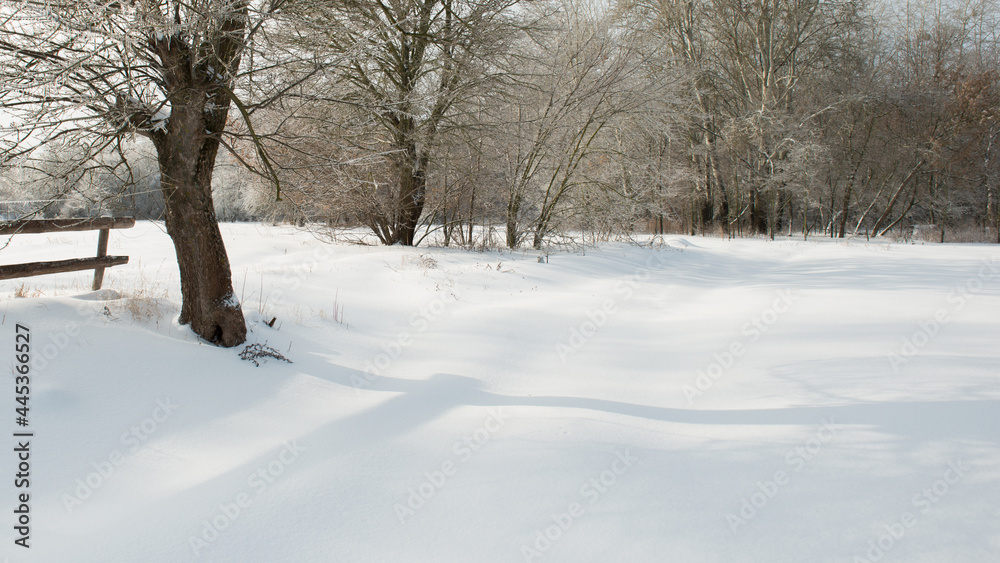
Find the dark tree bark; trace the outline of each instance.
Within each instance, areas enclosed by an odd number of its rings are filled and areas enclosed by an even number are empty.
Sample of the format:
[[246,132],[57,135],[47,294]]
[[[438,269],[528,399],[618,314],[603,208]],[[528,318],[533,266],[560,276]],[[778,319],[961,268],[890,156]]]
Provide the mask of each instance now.
[[718,204],[714,211],[714,220],[720,227],[722,236],[729,236],[730,232],[729,217],[730,209],[728,193],[718,170],[715,158],[710,155],[709,163],[718,196]]
[[519,217],[522,200],[522,195],[518,192],[512,193],[508,201],[506,220],[506,241],[507,247],[512,249],[516,248],[520,241],[518,216]]
[[397,206],[399,213],[396,223],[393,227],[394,235],[393,243],[398,243],[408,246],[413,246],[415,241],[415,235],[426,201],[426,169],[428,162],[427,156],[418,153],[418,149],[413,143],[409,143],[404,151],[402,160],[399,164],[399,199]]
[[[246,340],[246,325],[241,309],[233,294],[229,260],[214,211],[211,189],[211,180],[219,141],[200,136],[171,135],[167,134],[157,145],[161,174],[161,185],[166,206],[166,228],[174,244],[180,272],[182,296],[182,308],[179,320],[180,324],[190,324],[192,330],[206,340],[227,347],[237,346]],[[198,115],[188,115],[188,120],[200,125]]]
[[764,234],[768,232],[768,216],[767,203],[763,194],[762,195],[758,189],[754,188],[750,190],[750,234]]
[[226,347],[237,346],[245,341],[247,330],[241,307],[234,294],[229,260],[215,213],[211,185],[215,162],[232,101],[230,81],[240,63],[241,40],[245,31],[246,3],[241,10],[234,10],[222,24],[214,40],[195,48],[173,36],[151,40],[152,51],[158,55],[171,109],[165,130],[153,128],[151,136],[157,151],[166,211],[166,228],[174,244],[180,273],[182,295],[181,324],[189,324],[194,332],[207,341]]
[[847,221],[850,208],[850,199],[852,195],[852,190],[853,178],[848,180],[842,200],[841,211],[839,220],[838,233],[838,238],[845,238]]

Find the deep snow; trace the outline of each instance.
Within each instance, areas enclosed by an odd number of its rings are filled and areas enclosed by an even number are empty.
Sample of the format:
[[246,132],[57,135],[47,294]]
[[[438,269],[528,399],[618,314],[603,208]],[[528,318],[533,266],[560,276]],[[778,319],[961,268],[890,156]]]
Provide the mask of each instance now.
[[[472,562],[997,561],[1000,543],[1000,247],[985,245],[912,245],[862,241],[736,240],[673,236],[650,246],[607,244],[538,261],[538,253],[329,244],[289,227],[223,225],[238,294],[251,327],[250,342],[266,343],[295,363],[268,360],[257,368],[231,351],[204,344],[176,322],[180,288],[170,242],[160,224],[141,222],[132,230],[112,232],[110,253],[131,255],[131,264],[107,270],[104,292],[89,293],[90,273],[66,274],[0,282],[0,357],[13,368],[16,323],[31,331],[30,489],[15,489],[17,433],[13,375],[0,393],[0,428],[8,437],[0,457],[0,553],[12,562],[175,562],[191,561]],[[0,264],[92,255],[97,233],[16,236],[0,254]],[[17,493],[30,492],[30,550],[14,545]]]

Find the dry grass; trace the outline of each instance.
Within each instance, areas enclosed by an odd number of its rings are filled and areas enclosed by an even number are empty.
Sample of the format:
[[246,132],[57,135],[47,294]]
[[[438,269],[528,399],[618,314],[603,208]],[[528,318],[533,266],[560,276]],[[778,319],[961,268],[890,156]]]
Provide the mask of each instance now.
[[168,291],[158,282],[151,281],[144,276],[141,272],[134,286],[120,291],[121,298],[110,302],[109,307],[113,304],[112,310],[119,313],[128,313],[133,321],[142,322],[150,321],[158,324],[172,308],[168,301]]
[[27,284],[28,283],[21,282],[19,286],[14,290],[13,297],[16,298],[21,298],[38,297],[43,295],[42,291],[36,287],[34,288]]
[[339,290],[336,290],[335,296],[331,312],[327,313],[324,309],[320,309],[319,313],[319,317],[324,320],[330,319],[348,328],[348,326],[344,319],[344,310],[343,306],[339,301]]
[[401,257],[401,268],[410,268],[426,270],[437,268],[437,262],[433,257],[424,254],[420,254],[416,256],[410,255],[405,255]]
[[134,321],[142,321],[151,320],[157,322],[164,317],[166,308],[160,297],[155,297],[143,291],[137,291],[135,294],[125,294],[123,309],[128,312]]

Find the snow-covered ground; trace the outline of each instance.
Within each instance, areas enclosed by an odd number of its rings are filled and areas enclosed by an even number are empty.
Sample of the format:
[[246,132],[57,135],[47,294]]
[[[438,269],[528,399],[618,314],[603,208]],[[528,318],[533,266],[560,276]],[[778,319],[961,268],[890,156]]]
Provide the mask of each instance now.
[[[89,272],[0,282],[0,357],[13,368],[17,323],[31,330],[29,426],[18,427],[13,374],[0,392],[0,429],[7,435],[0,456],[0,558],[15,562],[520,562],[792,562],[837,561],[965,562],[1000,561],[1000,247],[983,245],[911,245],[856,241],[734,240],[673,236],[650,248],[616,243],[537,260],[540,254],[329,244],[289,227],[224,225],[237,291],[251,327],[249,342],[269,345],[294,363],[271,359],[256,367],[231,350],[205,345],[176,323],[180,288],[170,242],[159,224],[112,232],[110,253],[131,255],[131,264],[108,270],[104,294],[89,293]],[[0,254],[0,264],[92,255],[97,233],[16,236]],[[20,493],[29,493],[30,550],[15,545]],[[30,431],[30,487],[15,484],[21,431]]]

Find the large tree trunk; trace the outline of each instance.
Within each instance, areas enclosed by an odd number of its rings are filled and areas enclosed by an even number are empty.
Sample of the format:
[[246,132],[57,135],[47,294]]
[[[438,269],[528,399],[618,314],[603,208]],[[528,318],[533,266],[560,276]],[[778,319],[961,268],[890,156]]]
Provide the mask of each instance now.
[[516,248],[519,242],[519,222],[518,220],[522,198],[519,191],[511,193],[508,203],[506,219],[506,243],[508,248],[512,249]]
[[750,234],[766,234],[768,231],[768,212],[765,197],[757,188],[750,189]]
[[853,177],[848,181],[842,199],[841,212],[838,230],[838,238],[845,238],[847,220],[850,207],[850,199],[852,195]]
[[233,291],[230,265],[215,213],[212,197],[211,182],[219,144],[218,137],[209,133],[220,130],[226,119],[227,110],[217,110],[216,115],[204,112],[206,93],[194,87],[174,98],[167,131],[154,137],[161,174],[161,185],[166,207],[166,228],[174,244],[180,272],[182,304],[179,322],[190,326],[195,333],[205,340],[226,347],[237,346],[245,341],[247,330],[242,311]]
[[[181,311],[179,323],[190,325],[195,334],[210,342],[228,347],[239,345],[246,340],[247,328],[240,305],[233,293],[232,274],[212,200],[212,174],[219,149],[219,137],[226,126],[231,100],[230,89],[218,83],[217,70],[199,68],[191,64],[193,53],[185,43],[165,38],[157,40],[165,81],[172,95],[170,116],[164,129],[154,131],[152,137],[160,167],[160,186],[166,206],[167,232],[174,243],[181,277]],[[235,33],[213,47],[218,57],[216,64],[233,72],[239,66],[238,47]],[[225,23],[235,31],[242,31],[242,19],[235,18]]]
[[709,155],[709,165],[712,172],[712,177],[715,183],[718,196],[718,205],[715,209],[714,221],[721,227],[721,236],[726,237],[730,234],[729,216],[730,212],[728,193],[718,170],[716,161],[714,156]]
[[195,48],[170,36],[156,37],[152,46],[158,51],[162,66],[163,81],[169,91],[170,113],[165,129],[154,130],[152,138],[157,151],[166,210],[166,228],[174,244],[180,272],[182,305],[179,323],[189,325],[194,332],[207,341],[229,348],[245,342],[247,330],[241,307],[234,294],[229,261],[215,214],[211,186],[216,157],[232,101],[231,80],[240,64],[239,54],[246,23],[247,1],[236,1],[220,25],[220,33],[211,44],[205,43]]
[[416,147],[410,146],[405,156],[409,157],[402,165],[400,172],[400,216],[397,228],[397,238],[400,243],[407,246],[413,246],[415,241],[415,234],[426,200],[426,181],[425,168],[427,164],[426,157],[416,154]]
[[157,152],[166,211],[166,228],[174,244],[180,273],[182,304],[179,322],[190,326],[195,333],[210,342],[229,348],[245,342],[247,330],[241,307],[234,294],[229,261],[215,214],[211,188],[212,177],[221,136],[226,127],[232,99],[232,79],[240,65],[240,54],[245,36],[248,7],[247,0],[233,0],[219,15],[216,33],[193,38],[182,35],[157,34],[150,38],[150,47],[160,59],[157,63],[171,112],[164,125],[154,124],[150,134]]

